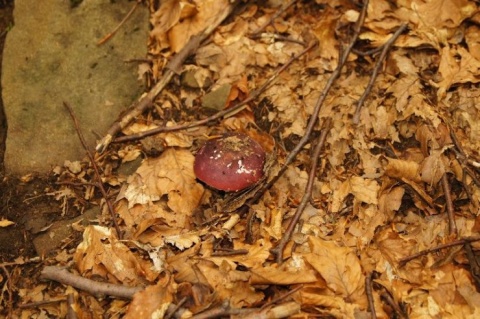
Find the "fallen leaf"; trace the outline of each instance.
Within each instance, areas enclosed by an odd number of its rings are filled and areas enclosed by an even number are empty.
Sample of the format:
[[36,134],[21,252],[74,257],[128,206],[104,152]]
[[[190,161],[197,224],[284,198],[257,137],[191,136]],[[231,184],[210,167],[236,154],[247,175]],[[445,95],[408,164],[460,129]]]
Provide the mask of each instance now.
[[7,219],[2,218],[1,220],[0,218],[0,227],[7,227],[15,224],[15,223]]
[[169,305],[171,305],[174,300],[174,295],[176,291],[177,285],[171,276],[167,274],[154,285],[150,285],[143,290],[136,293],[133,298],[124,317],[125,319],[148,318],[162,318],[166,315]]
[[336,243],[324,240],[313,236],[309,236],[309,243],[312,252],[305,255],[306,260],[325,279],[327,285],[332,291],[353,303],[357,303],[364,308],[367,303],[365,292],[365,278],[358,258],[352,249],[345,247],[339,247]]

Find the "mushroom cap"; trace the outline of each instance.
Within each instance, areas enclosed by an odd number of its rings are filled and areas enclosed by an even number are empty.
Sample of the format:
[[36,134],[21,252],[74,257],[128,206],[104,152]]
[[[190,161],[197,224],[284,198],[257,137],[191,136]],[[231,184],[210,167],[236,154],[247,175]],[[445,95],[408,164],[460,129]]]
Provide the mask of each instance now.
[[222,137],[213,139],[206,142],[200,149],[196,155],[194,165],[194,172],[197,178],[206,184],[216,189],[226,191],[239,191],[257,183],[263,177],[264,173],[263,169],[266,157],[265,152],[261,146],[254,140],[247,135],[240,133],[226,133]]

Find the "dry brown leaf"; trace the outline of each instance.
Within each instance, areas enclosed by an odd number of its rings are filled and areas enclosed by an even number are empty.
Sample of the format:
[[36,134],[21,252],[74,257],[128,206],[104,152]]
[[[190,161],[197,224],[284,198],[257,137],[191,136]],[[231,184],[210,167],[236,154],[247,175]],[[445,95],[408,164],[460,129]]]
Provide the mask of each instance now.
[[418,20],[421,28],[422,26],[436,28],[454,28],[459,26],[462,21],[471,16],[477,11],[475,3],[468,0],[447,0],[439,1],[431,0],[427,1],[419,0],[412,0],[411,7],[413,10],[415,15],[418,15]]
[[392,218],[395,211],[398,211],[402,203],[402,200],[406,190],[402,187],[394,187],[386,190],[382,192],[380,192],[378,209],[379,207],[379,212],[384,214]]
[[[444,98],[448,89],[453,85],[461,83],[476,83],[480,82],[480,78],[478,75],[480,72],[480,61],[475,58],[466,49],[459,47],[455,50],[447,46],[442,50],[441,61],[439,67],[439,72],[442,76],[442,80],[439,84],[439,89],[437,95],[439,100]],[[459,56],[461,60],[457,60]]]
[[270,257],[270,250],[272,247],[272,243],[263,239],[259,239],[252,244],[247,244],[237,240],[234,241],[234,250],[244,250],[248,252],[247,254],[241,254],[237,255],[216,257],[211,255],[213,251],[213,247],[205,243],[202,248],[203,254],[205,258],[213,262],[219,266],[224,263],[228,263],[231,267],[235,267],[236,264],[240,264],[248,268],[257,268],[264,264],[266,260]]
[[354,318],[358,310],[358,305],[353,304],[345,301],[344,297],[330,295],[324,291],[317,289],[311,289],[305,288],[301,290],[301,291],[297,300],[299,302],[303,305],[311,305],[316,307],[320,306],[324,307],[329,310],[330,314],[331,314],[337,318]]
[[[249,280],[243,276],[238,276],[234,274],[238,271],[232,269],[228,263],[224,263],[220,266],[215,265],[212,261],[202,260],[195,266],[197,266],[202,275],[207,281],[209,286],[213,288],[216,293],[217,300],[230,300],[231,306],[237,308],[250,306],[255,303],[261,301],[264,297],[263,293],[255,291],[246,280]],[[231,278],[242,278],[239,280],[231,280]]]
[[389,158],[387,166],[385,168],[385,174],[390,177],[398,179],[404,178],[410,180],[414,182],[421,182],[420,171],[420,165],[416,162]]
[[168,37],[172,51],[179,52],[189,40],[191,36],[195,35],[202,31],[213,23],[218,15],[225,11],[230,4],[228,0],[205,0],[199,1],[195,1],[196,7],[196,13],[184,19],[179,23],[172,27],[168,32]]
[[351,188],[351,192],[355,197],[355,199],[364,203],[377,205],[378,201],[378,192],[380,188],[379,184],[375,180],[363,178],[359,176],[352,176],[349,181]]
[[166,275],[154,285],[149,286],[134,295],[133,299],[129,306],[124,318],[126,319],[149,318],[164,318],[169,306],[174,300],[174,295],[176,291],[177,285],[170,275]]
[[123,195],[128,201],[128,207],[131,208],[136,204],[147,204],[159,200],[161,196],[168,195],[167,205],[173,212],[190,216],[199,203],[203,192],[203,186],[197,182],[193,170],[194,157],[188,150],[177,150],[169,147],[159,158],[145,160],[134,175],[130,176],[128,180],[129,183]]
[[435,150],[431,150],[431,155],[425,158],[421,165],[420,172],[421,178],[423,182],[427,183],[432,186],[438,183],[444,174],[445,174],[446,170],[444,162],[446,159],[444,155],[443,156],[443,151]]
[[471,25],[473,26],[468,27],[465,32],[465,40],[468,46],[470,54],[477,60],[480,61],[480,27],[476,25]]
[[189,232],[187,233],[182,233],[177,235],[165,236],[164,239],[165,242],[174,246],[181,250],[184,250],[191,247],[195,244],[199,243],[200,241],[200,237],[198,232]]
[[88,226],[85,230],[82,243],[78,244],[74,257],[77,267],[81,274],[89,276],[97,275],[129,285],[141,284],[145,280],[152,281],[159,275],[152,270],[149,262],[135,256],[125,244],[119,241],[109,228],[98,226]]
[[365,309],[367,301],[365,294],[365,278],[358,258],[352,249],[345,247],[341,247],[333,242],[323,240],[316,237],[309,236],[309,243],[312,253],[305,255],[306,259],[312,266],[324,279],[331,290],[342,297],[347,299]]
[[181,18],[186,18],[194,16],[198,13],[198,8],[192,3],[188,1],[178,0],[168,0],[162,1],[158,10],[152,14],[150,21],[153,26],[153,28],[150,35],[157,40],[157,44],[161,50],[171,45],[167,39],[167,32],[174,26],[178,24]]
[[312,269],[310,265],[306,263],[301,255],[297,254],[293,254],[291,258],[281,265],[262,266],[260,265],[251,269],[251,276],[250,283],[253,285],[260,285],[267,284],[284,285],[301,284],[306,283],[321,282],[321,279],[317,277],[316,272]]

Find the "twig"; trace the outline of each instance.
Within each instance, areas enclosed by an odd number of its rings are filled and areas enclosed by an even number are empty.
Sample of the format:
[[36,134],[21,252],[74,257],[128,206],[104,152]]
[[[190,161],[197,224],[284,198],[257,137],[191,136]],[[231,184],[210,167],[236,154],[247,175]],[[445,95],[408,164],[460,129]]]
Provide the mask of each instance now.
[[453,128],[450,123],[446,121],[449,127],[450,135],[450,136],[455,147],[454,152],[455,150],[457,160],[462,164],[462,169],[463,167],[464,172],[471,176],[472,179],[477,186],[478,187],[480,187],[480,181],[477,177],[475,173],[468,165],[469,164],[475,167],[477,167],[477,163],[469,159],[463,148],[458,140],[458,139]]
[[141,0],[137,0],[137,1],[127,14],[112,32],[108,34],[102,39],[97,42],[97,45],[101,45],[108,41],[109,39],[113,37],[120,28],[130,17],[136,9],[141,2]]
[[345,64],[350,53],[357,40],[364,22],[368,6],[369,0],[365,0],[361,13],[356,23],[354,30],[354,34],[349,44],[342,54],[336,69],[332,73],[323,90],[314,107],[314,109],[307,125],[304,135],[293,150],[289,154],[286,159],[284,166],[288,166],[308,142],[315,126],[318,120],[318,116],[322,106],[327,96],[335,81],[340,75],[342,69]]
[[371,319],[375,319],[377,318],[374,301],[373,293],[373,289],[372,282],[373,272],[371,272],[366,276],[365,283],[365,287],[368,303],[370,309],[371,315]]
[[456,238],[458,235],[458,231],[457,229],[454,214],[455,216],[451,194],[447,173],[444,173],[441,179],[443,191],[444,191],[445,198],[447,211],[447,214],[449,222],[449,231],[450,235],[454,235]]
[[186,302],[188,299],[187,297],[183,297],[176,305],[171,305],[172,307],[169,306],[168,311],[164,318],[164,319],[168,319],[172,318],[175,313],[181,309],[182,309],[182,307]]
[[283,251],[286,245],[290,239],[299,220],[304,210],[309,202],[311,197],[316,174],[319,156],[325,142],[328,132],[329,134],[331,123],[331,118],[328,118],[325,124],[325,128],[323,129],[318,142],[315,147],[314,152],[312,156],[312,162],[308,179],[304,194],[300,203],[296,211],[280,241],[278,243],[274,248],[270,249],[270,252],[276,256],[276,262],[279,264],[283,262]]
[[58,181],[60,182],[55,182],[56,185],[60,185],[77,186],[91,186],[98,187],[98,183],[88,182],[78,182],[62,181]]
[[272,82],[278,78],[278,75],[291,65],[291,63],[298,59],[318,44],[315,41],[296,56],[294,56],[281,67],[268,79],[264,83],[259,89],[253,91],[246,99],[227,109],[218,112],[211,116],[201,120],[169,127],[164,126],[134,134],[116,138],[113,142],[123,142],[141,139],[145,137],[164,132],[169,132],[187,129],[203,125],[205,124],[238,112],[242,109],[249,103],[256,99],[259,95],[265,91]]
[[465,243],[464,248],[470,267],[470,273],[471,273],[477,287],[479,287],[480,285],[480,267],[477,259],[470,243]]
[[118,238],[122,239],[123,235],[119,227],[117,220],[115,211],[112,204],[108,198],[108,195],[103,185],[100,173],[97,165],[95,161],[94,157],[88,148],[87,144],[82,133],[79,123],[71,106],[65,101],[63,104],[69,112],[74,124],[79,139],[89,158],[95,173],[98,182],[98,186],[104,198],[111,216]]
[[251,36],[256,36],[264,30],[268,25],[272,24],[275,19],[277,18],[284,12],[292,5],[296,2],[298,1],[296,0],[291,0],[290,2],[286,3],[284,3],[280,9],[275,12],[275,14],[271,16],[272,17],[261,26],[258,29],[251,33]]
[[235,3],[230,5],[222,14],[218,15],[217,20],[200,33],[191,37],[187,44],[183,47],[179,53],[175,55],[167,65],[166,70],[161,80],[155,84],[153,88],[146,94],[139,99],[121,119],[113,124],[108,130],[105,136],[99,142],[96,147],[97,152],[102,153],[110,144],[116,135],[138,116],[140,115],[152,105],[154,100],[157,96],[166,86],[171,80],[175,74],[179,73],[182,65],[187,58],[197,50],[201,42],[207,38],[223,21],[233,10],[238,2],[236,0]]
[[103,296],[101,295],[112,296],[127,299],[132,299],[135,293],[144,289],[143,287],[130,287],[109,283],[99,282],[76,275],[69,272],[63,268],[52,266],[45,266],[41,273],[41,278],[52,280],[83,290],[95,296]]
[[369,82],[364,92],[358,101],[356,109],[353,118],[353,123],[358,124],[360,117],[360,112],[365,100],[371,91],[374,83],[378,75],[388,52],[393,44],[397,39],[405,30],[407,28],[407,24],[402,24],[387,42],[383,45],[383,49],[376,63],[375,67],[369,80]]
[[465,243],[469,243],[473,242],[480,241],[480,237],[466,237],[461,239],[450,242],[451,243],[442,244],[432,248],[426,249],[414,254],[403,258],[399,260],[399,266],[402,267],[407,263],[412,260],[425,255],[444,249],[459,245],[464,245]]
[[[12,280],[9,272],[4,265],[0,267],[4,272],[6,277],[5,283],[4,281],[4,287],[0,290],[4,291],[6,285],[6,290],[8,294],[7,306],[8,308],[8,317],[11,317],[13,310],[12,305],[13,307],[13,302],[12,283],[13,285]],[[2,297],[1,299],[3,299],[3,295]]]
[[37,308],[41,306],[47,305],[51,305],[57,303],[64,302],[67,300],[66,297],[59,297],[61,298],[57,298],[48,300],[44,300],[35,302],[31,302],[18,305],[18,308],[21,309],[33,308]]
[[289,296],[302,289],[304,285],[300,285],[292,289],[276,298],[275,298],[268,302],[264,304],[261,308],[262,309],[264,309],[279,302],[279,301],[283,300]]
[[191,319],[207,319],[223,317],[228,316],[234,316],[236,315],[240,318],[248,319],[267,318],[286,318],[292,316],[300,311],[300,306],[295,302],[289,302],[270,308],[247,308],[249,309],[241,308],[230,308],[227,301],[221,305],[193,316],[192,315]]
[[363,51],[356,49],[352,49],[352,52],[358,55],[362,56],[373,55],[383,50],[383,45],[369,50],[367,51]]
[[408,319],[408,318],[400,308],[398,304],[394,301],[390,294],[386,292],[385,292],[381,294],[381,296],[385,301],[386,303],[390,305],[399,317],[401,319]]
[[41,257],[34,257],[32,258],[27,260],[23,260],[10,262],[6,262],[0,263],[0,268],[11,266],[15,266],[22,265],[29,263],[37,263],[43,261],[39,258]]
[[[327,96],[335,81],[340,75],[342,69],[346,62],[348,57],[358,38],[366,16],[369,0],[365,0],[361,13],[354,27],[354,34],[349,44],[345,50],[343,50],[337,67],[332,73],[320,95],[315,105],[311,116],[307,124],[304,135],[288,155],[285,160],[277,175],[262,187],[253,198],[248,201],[246,206],[256,202],[261,197],[265,191],[271,187],[286,170],[310,139],[312,133],[318,118],[322,106]],[[254,238],[252,231],[254,212],[250,211],[247,217],[246,224],[246,234],[245,239],[247,243],[252,243]]]
[[280,35],[271,33],[260,33],[262,34],[258,34],[250,36],[250,38],[255,39],[260,39],[270,41],[275,40],[294,43],[304,46],[306,46],[305,42]]
[[216,251],[211,254],[212,257],[227,256],[240,255],[244,255],[248,254],[248,250],[244,249],[240,249],[238,250],[224,250]]
[[75,310],[77,308],[75,305],[75,299],[73,293],[69,293],[67,296],[67,307],[68,305],[67,314],[67,319],[78,319],[77,314]]

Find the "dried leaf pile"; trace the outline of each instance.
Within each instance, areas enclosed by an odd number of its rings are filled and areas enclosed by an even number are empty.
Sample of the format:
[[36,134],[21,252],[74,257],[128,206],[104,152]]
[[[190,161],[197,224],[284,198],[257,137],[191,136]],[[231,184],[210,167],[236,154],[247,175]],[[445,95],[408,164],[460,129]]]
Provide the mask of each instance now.
[[[313,132],[305,131],[313,111],[352,36],[363,5],[348,0],[269,1],[267,6],[241,2],[229,18],[200,46],[195,55],[184,63],[177,84],[170,85],[159,95],[150,111],[123,130],[127,136],[158,127],[169,127],[198,120],[242,102],[276,73],[274,81],[253,102],[208,125],[157,134],[96,156],[103,169],[103,182],[117,192],[114,207],[121,234],[116,233],[103,200],[103,216],[83,230],[83,240],[74,251],[60,253],[48,262],[96,282],[143,288],[131,295],[132,300],[101,298],[70,285],[65,287],[51,282],[19,291],[20,304],[51,300],[71,293],[78,318],[163,318],[211,318],[216,317],[253,318],[475,318],[480,316],[480,276],[479,261],[480,197],[480,5],[474,0],[407,0],[394,2],[371,0],[356,44],[322,105]],[[308,143],[257,202],[249,202],[255,191],[229,195],[211,189],[197,181],[193,172],[194,154],[208,137],[239,130],[255,138],[272,156],[271,177],[277,174],[302,136],[311,135]],[[232,5],[228,0],[183,1],[171,0],[152,10],[149,53],[152,63],[139,66],[140,73],[153,84],[161,79],[166,63],[188,43],[189,38],[207,28],[218,15]],[[284,236],[313,176],[311,196],[283,251],[280,264],[271,251]],[[19,316],[37,318],[67,315],[67,301],[14,311]],[[369,84],[381,48],[404,23],[408,26],[388,51],[375,82]],[[130,176],[120,176],[107,164],[115,158],[124,165],[143,156],[143,161]],[[321,132],[327,133],[314,174],[310,174],[314,149]],[[59,178],[88,182],[92,169],[84,166],[85,174],[73,174],[65,169]],[[294,61],[281,73],[274,72],[317,40],[319,44]],[[94,197],[91,185],[81,188],[86,199]],[[220,104],[217,111],[207,97],[221,92],[212,99]],[[371,90],[362,105],[358,103],[367,88]]]

